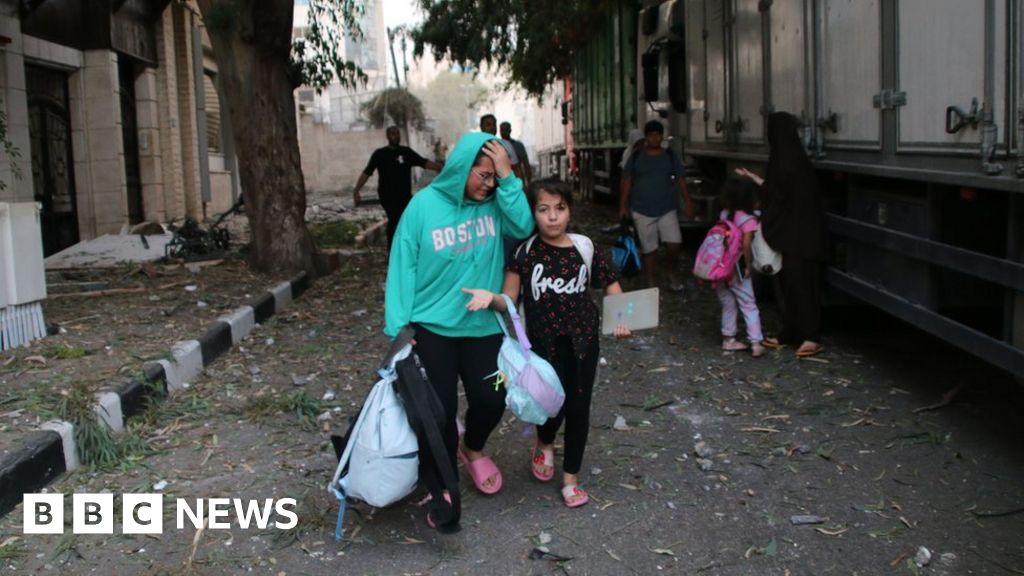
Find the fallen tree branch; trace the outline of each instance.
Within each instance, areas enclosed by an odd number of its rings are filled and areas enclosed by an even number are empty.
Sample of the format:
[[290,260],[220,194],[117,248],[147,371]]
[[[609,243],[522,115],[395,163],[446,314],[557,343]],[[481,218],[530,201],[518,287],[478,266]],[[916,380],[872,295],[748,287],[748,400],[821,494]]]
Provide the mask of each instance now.
[[98,297],[114,295],[142,293],[146,292],[146,288],[140,287],[135,288],[119,288],[85,292],[55,294],[48,296],[51,298],[84,297]]

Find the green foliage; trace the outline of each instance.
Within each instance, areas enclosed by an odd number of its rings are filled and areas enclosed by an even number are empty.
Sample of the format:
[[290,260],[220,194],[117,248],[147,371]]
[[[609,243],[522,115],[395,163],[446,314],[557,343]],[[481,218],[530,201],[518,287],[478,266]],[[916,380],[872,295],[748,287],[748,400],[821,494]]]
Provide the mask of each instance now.
[[341,221],[337,222],[329,222],[312,225],[310,228],[310,232],[318,248],[337,248],[347,246],[351,246],[360,230],[359,224],[352,222]]
[[60,345],[53,348],[50,354],[50,356],[56,359],[67,360],[79,359],[88,355],[89,351],[83,348],[65,345]]
[[70,422],[73,426],[76,446],[82,463],[100,470],[105,470],[132,465],[154,451],[145,440],[134,434],[126,432],[118,438],[102,423],[94,410],[95,396],[92,390],[84,383],[76,382],[62,395],[56,411],[59,419]]
[[419,129],[423,128],[425,119],[422,102],[405,88],[388,88],[379,93],[372,99],[361,106],[361,110],[368,118],[371,125],[376,128],[383,128],[389,125],[394,124],[401,126],[412,125]]
[[482,64],[494,65],[506,69],[513,84],[517,84],[533,96],[540,97],[551,82],[571,72],[574,53],[587,44],[611,4],[610,0],[564,0],[556,2],[539,2],[535,0],[417,0],[426,15],[423,24],[412,32],[415,43],[415,53],[420,56],[428,45],[436,59],[447,57],[456,63],[478,67]]
[[16,537],[11,537],[0,544],[0,560],[13,560],[25,556],[25,550],[22,541]]
[[292,46],[292,67],[298,79],[297,84],[311,86],[321,93],[335,78],[342,86],[353,87],[366,84],[368,78],[359,66],[341,56],[339,49],[344,46],[346,34],[355,40],[362,40],[363,36],[359,21],[365,14],[365,8],[361,0],[310,0],[308,7],[307,31],[303,37],[295,39]]
[[289,393],[275,392],[252,397],[241,408],[241,413],[245,416],[252,419],[264,419],[282,413],[294,414],[303,428],[314,428],[317,416],[327,408],[325,403],[309,396],[304,392],[300,390]]

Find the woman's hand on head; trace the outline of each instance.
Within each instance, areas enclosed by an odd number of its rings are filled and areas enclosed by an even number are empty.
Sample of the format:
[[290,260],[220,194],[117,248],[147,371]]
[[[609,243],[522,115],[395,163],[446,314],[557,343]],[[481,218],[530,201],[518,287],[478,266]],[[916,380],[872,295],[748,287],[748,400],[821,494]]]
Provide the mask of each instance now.
[[486,142],[482,149],[485,155],[492,159],[494,163],[496,176],[498,178],[504,178],[512,173],[512,167],[510,159],[503,145],[496,139],[491,139]]
[[461,288],[462,292],[470,295],[471,297],[470,301],[466,304],[466,308],[470,311],[476,311],[489,308],[495,296],[492,292],[481,289],[477,289]]

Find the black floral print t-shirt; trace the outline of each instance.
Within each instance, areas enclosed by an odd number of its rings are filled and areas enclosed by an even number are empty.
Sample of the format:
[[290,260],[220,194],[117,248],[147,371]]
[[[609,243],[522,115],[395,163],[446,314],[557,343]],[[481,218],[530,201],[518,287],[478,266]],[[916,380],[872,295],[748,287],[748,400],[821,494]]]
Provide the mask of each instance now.
[[571,336],[575,354],[581,357],[591,342],[599,336],[599,310],[587,292],[588,285],[601,290],[618,279],[601,250],[595,246],[591,271],[587,267],[582,256],[574,246],[559,247],[548,244],[538,237],[531,244],[528,252],[523,244],[506,268],[520,276],[528,336],[534,349],[545,358],[553,358],[556,338],[561,335]]

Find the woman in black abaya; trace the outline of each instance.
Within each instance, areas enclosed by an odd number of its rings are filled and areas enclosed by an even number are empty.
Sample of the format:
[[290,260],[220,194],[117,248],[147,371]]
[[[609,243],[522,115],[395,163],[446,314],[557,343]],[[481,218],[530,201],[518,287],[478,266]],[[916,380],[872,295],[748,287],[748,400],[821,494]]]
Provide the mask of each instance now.
[[764,346],[779,347],[783,344],[799,345],[796,356],[814,356],[823,350],[820,340],[821,269],[826,256],[824,202],[822,191],[813,166],[805,152],[798,133],[799,120],[791,114],[777,111],[768,117],[769,159],[765,177],[761,178],[746,169],[738,169],[737,173],[749,177],[761,186],[762,219],[761,226],[764,238],[771,247],[782,254],[782,269],[778,275],[782,296],[782,330],[778,338],[765,338]]

